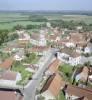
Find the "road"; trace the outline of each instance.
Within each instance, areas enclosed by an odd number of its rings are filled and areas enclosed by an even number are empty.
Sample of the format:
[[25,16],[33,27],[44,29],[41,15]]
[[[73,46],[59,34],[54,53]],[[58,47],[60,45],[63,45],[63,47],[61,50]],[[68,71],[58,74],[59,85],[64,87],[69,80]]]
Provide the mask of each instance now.
[[37,72],[34,76],[32,80],[24,87],[24,94],[23,92],[24,96],[24,100],[35,100],[35,95],[37,87],[40,85],[40,81],[42,80],[43,75],[45,71],[49,65],[51,61],[54,57],[54,55],[56,51],[57,50],[52,49],[49,54],[45,57],[44,61]]

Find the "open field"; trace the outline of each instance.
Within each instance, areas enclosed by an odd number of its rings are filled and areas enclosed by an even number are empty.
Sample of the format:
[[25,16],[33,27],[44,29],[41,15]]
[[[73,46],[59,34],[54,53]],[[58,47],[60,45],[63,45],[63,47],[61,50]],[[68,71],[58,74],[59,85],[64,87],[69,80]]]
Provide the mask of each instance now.
[[[26,14],[20,13],[14,13],[10,12],[12,13],[0,13],[0,29],[11,29],[18,24],[25,26],[30,24],[35,25],[43,24],[43,22],[33,22],[29,20],[29,15],[30,17],[31,13],[27,14],[26,12]],[[92,16],[82,15],[63,15],[58,13],[56,14],[41,14],[41,15],[50,20],[62,20],[69,21],[73,20],[78,22],[79,20],[79,22],[82,21],[83,21],[88,24],[92,24]]]
[[18,13],[5,13],[7,14],[3,13],[0,13],[0,29],[11,29],[15,26],[19,24],[20,25],[21,25],[25,26],[31,24],[32,25],[36,25],[43,24],[43,22],[33,22],[29,20],[28,19],[30,15],[25,15]]
[[37,22],[25,21],[17,21],[15,22],[4,23],[0,23],[0,29],[11,29],[15,26],[19,24],[20,25],[21,25],[25,26],[31,24],[32,25],[36,25],[43,24],[43,22]]
[[60,14],[57,14],[53,15],[45,15],[46,18],[50,20],[62,20],[69,21],[73,20],[78,22],[79,20],[79,22],[82,21],[83,21],[88,24],[92,24],[92,16],[82,15],[64,15]]

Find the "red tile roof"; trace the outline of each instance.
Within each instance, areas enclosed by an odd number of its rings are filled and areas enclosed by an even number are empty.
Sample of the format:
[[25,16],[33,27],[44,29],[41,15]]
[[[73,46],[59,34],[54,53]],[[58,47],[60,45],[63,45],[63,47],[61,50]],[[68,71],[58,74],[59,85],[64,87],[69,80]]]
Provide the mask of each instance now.
[[44,46],[35,46],[27,50],[30,52],[41,52],[49,50],[50,47]]
[[9,71],[4,72],[1,76],[1,79],[8,80],[16,80],[16,77],[17,73],[15,72]]
[[62,85],[64,88],[65,83],[59,74],[54,74],[48,78],[41,91],[41,93],[46,92],[44,91],[48,90],[54,95],[52,96],[57,96],[59,93]]
[[0,89],[0,100],[23,100],[23,98],[20,94],[19,96],[15,91],[1,91]]
[[10,69],[12,65],[14,60],[11,58],[6,59],[3,63],[0,64],[0,68],[6,69]]
[[60,64],[60,60],[59,59],[55,59],[49,66],[48,70],[53,73],[57,72],[58,70],[58,68]]
[[67,92],[70,96],[73,95],[79,97],[87,97],[89,99],[87,100],[92,100],[92,89],[84,88],[79,87],[71,85],[68,85],[66,89],[66,94]]

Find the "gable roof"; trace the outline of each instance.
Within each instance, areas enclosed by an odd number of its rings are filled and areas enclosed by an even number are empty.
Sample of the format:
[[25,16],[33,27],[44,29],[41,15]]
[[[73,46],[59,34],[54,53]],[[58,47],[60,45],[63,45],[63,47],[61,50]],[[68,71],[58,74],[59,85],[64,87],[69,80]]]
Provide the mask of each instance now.
[[75,43],[81,42],[85,41],[85,38],[82,34],[78,33],[70,33],[70,40]]
[[49,66],[48,70],[53,73],[57,72],[58,70],[58,68],[60,64],[60,60],[59,59],[55,59]]
[[40,34],[33,33],[32,35],[31,33],[31,39],[33,39],[38,41],[40,38]]
[[27,50],[30,52],[41,52],[46,51],[51,47],[43,46],[34,46],[31,48]]
[[23,97],[14,91],[8,91],[0,90],[0,99],[3,100],[23,100]]
[[52,75],[48,78],[41,91],[41,93],[46,92],[44,91],[49,90],[52,94],[52,95],[56,97],[59,93],[62,85],[64,86],[64,84],[63,80],[59,74],[54,74]]
[[0,68],[6,69],[10,69],[12,65],[14,60],[11,58],[6,59],[4,62],[3,61],[0,65]]
[[68,85],[66,89],[66,93],[71,94],[69,95],[73,95],[79,97],[85,97],[89,99],[87,100],[92,100],[92,89],[85,88],[77,87],[79,86]]
[[8,80],[16,80],[16,77],[17,73],[15,72],[9,71],[4,72],[1,76],[1,79]]
[[65,47],[61,49],[61,52],[69,55],[70,56],[76,58],[74,57],[79,57],[80,55],[80,53],[77,53],[74,49],[66,47]]

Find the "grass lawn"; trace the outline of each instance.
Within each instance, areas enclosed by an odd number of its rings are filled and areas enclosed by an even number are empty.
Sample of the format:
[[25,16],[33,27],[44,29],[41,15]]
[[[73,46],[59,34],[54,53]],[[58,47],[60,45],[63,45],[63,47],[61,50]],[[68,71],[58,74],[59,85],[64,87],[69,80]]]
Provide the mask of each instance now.
[[38,56],[34,53],[29,53],[25,56],[27,57],[22,61],[23,63],[36,64],[40,58],[40,56]]
[[32,73],[28,71],[25,70],[25,66],[24,66],[19,62],[15,62],[12,68],[12,72],[13,71],[21,73],[22,79],[23,80],[21,80],[16,84],[23,85],[24,85],[28,82],[29,78],[33,77],[32,76]]
[[64,79],[69,82],[71,82],[71,78],[73,71],[73,66],[72,66],[68,64],[64,64],[59,67],[59,71],[63,73]]
[[66,100],[64,95],[62,91],[61,91],[57,98],[55,99],[58,100]]
[[0,54],[0,58],[3,60],[4,60],[10,57],[11,56],[7,53],[3,53],[1,50]]
[[35,64],[39,61],[40,57],[38,55],[31,63],[31,64]]
[[72,66],[68,64],[64,64],[60,66],[59,69],[61,71],[65,73],[72,73],[73,66]]

